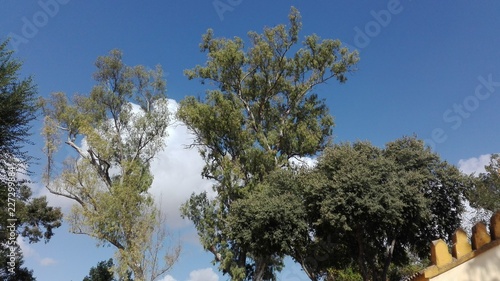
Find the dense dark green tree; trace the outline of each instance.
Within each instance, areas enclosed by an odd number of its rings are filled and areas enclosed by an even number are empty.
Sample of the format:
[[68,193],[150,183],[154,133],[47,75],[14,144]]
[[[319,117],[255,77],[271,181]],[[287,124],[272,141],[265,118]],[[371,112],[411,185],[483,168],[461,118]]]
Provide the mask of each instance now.
[[107,261],[100,261],[96,266],[91,268],[89,272],[89,275],[84,278],[83,281],[117,281],[114,277],[113,266],[114,266],[112,258]]
[[[236,223],[254,215],[251,210],[245,211],[246,200],[252,201],[258,209],[265,194],[259,194],[264,188],[267,175],[280,168],[287,168],[291,158],[316,154],[324,148],[332,133],[333,120],[323,100],[312,92],[316,86],[330,80],[346,81],[346,76],[354,67],[358,60],[357,53],[348,51],[339,40],[322,40],[316,35],[306,36],[300,49],[298,45],[301,24],[299,12],[292,8],[289,18],[290,26],[281,25],[271,28],[265,28],[263,33],[249,32],[250,44],[247,48],[241,38],[215,38],[211,29],[204,35],[200,48],[209,55],[206,64],[185,72],[190,79],[198,78],[216,88],[210,88],[203,99],[188,97],[181,102],[178,116],[195,135],[194,145],[199,147],[206,164],[202,172],[203,176],[214,181],[215,198],[208,198],[207,194],[194,194],[183,207],[183,214],[194,222],[204,248],[214,254],[214,262],[218,263],[220,270],[235,280],[251,279],[256,280],[273,279],[275,271],[280,269],[281,255],[271,251],[261,252],[263,247],[257,243],[241,241],[241,232],[249,235],[257,230],[259,224],[254,224],[248,229],[241,228],[236,232],[227,223],[228,219]],[[273,204],[287,198],[269,198]],[[270,211],[276,212],[277,206],[269,206]],[[295,215],[287,212],[284,216]],[[269,220],[263,216],[262,222]]]
[[413,137],[405,137],[389,143],[383,150],[365,142],[347,143],[334,146],[325,150],[311,176],[316,180],[308,186],[306,198],[309,215],[317,240],[333,241],[326,263],[316,265],[337,269],[354,268],[363,276],[363,280],[386,280],[390,269],[407,266],[411,261],[412,256],[427,258],[430,241],[440,238],[450,240],[453,233],[460,225],[460,216],[463,210],[462,202],[464,193],[469,182],[468,178],[460,173],[457,168],[441,160],[437,154],[433,153],[419,140]]
[[[247,197],[236,201],[233,205],[232,213],[228,215],[226,223],[233,233],[235,243],[249,249],[253,249],[263,257],[269,257],[272,262],[268,264],[274,265],[269,269],[280,269],[282,265],[280,262],[284,256],[289,256],[299,263],[306,274],[312,280],[322,280],[328,276],[340,276],[337,271],[329,275],[332,259],[328,258],[332,253],[335,243],[330,236],[324,239],[316,234],[318,230],[312,222],[309,202],[306,201],[307,197],[306,188],[315,185],[319,185],[323,178],[305,168],[292,167],[288,169],[278,169],[268,174],[265,179],[257,187],[258,192],[254,192]],[[344,259],[342,265],[347,264],[350,260]],[[262,279],[269,280],[272,276],[266,276]],[[341,256],[338,251],[334,254]]]
[[[0,44],[0,147],[0,165],[3,174],[7,167],[12,165],[17,169],[28,166],[34,158],[23,148],[27,144],[32,144],[29,138],[31,135],[31,122],[36,118],[37,106],[36,107],[37,95],[36,88],[31,78],[23,79],[19,77],[19,72],[22,66],[22,63],[12,58],[13,51],[7,50],[7,41]],[[18,172],[26,171],[24,168]]]
[[[464,210],[463,203],[465,191],[472,185],[470,179],[460,172],[456,167],[441,159],[438,154],[432,152],[430,148],[425,146],[423,141],[413,137],[403,137],[387,144],[384,150],[384,155],[396,162],[404,178],[410,186],[415,186],[424,196],[427,201],[427,208],[430,212],[430,219],[421,221],[412,219],[412,216],[405,216],[405,220],[411,223],[419,223],[417,237],[421,238],[415,240],[418,255],[427,257],[428,253],[429,242],[438,238],[442,238],[451,243],[452,234],[461,224],[461,215]],[[405,239],[405,241],[413,240],[411,236]],[[410,235],[414,235],[413,232],[406,232]]]
[[[0,209],[0,280],[33,280],[32,271],[22,267],[22,253],[15,239],[10,239],[13,232],[16,236],[20,235],[25,238],[31,243],[37,242],[43,239],[46,243],[53,236],[55,228],[61,225],[62,214],[59,208],[49,207],[45,197],[33,198],[29,185],[29,165],[33,163],[34,158],[27,152],[25,146],[32,144],[29,138],[31,134],[31,123],[36,117],[37,107],[36,102],[37,98],[36,88],[31,78],[21,79],[19,73],[22,63],[12,58],[12,51],[6,50],[7,42],[2,42],[0,46],[0,200],[5,207]],[[7,262],[11,260],[8,256],[11,252],[16,254],[15,269],[10,271]],[[12,223],[16,225],[12,228],[6,228]]]
[[[280,270],[283,265],[281,262],[284,257],[312,245],[310,242],[309,227],[307,223],[307,217],[306,207],[303,203],[298,176],[291,170],[276,170],[268,175],[265,180],[258,184],[255,191],[245,198],[235,201],[232,206],[232,213],[227,216],[227,227],[231,229],[234,242],[244,248],[250,249],[261,259],[268,258],[267,262],[261,264],[269,267],[261,278],[270,281],[273,277],[272,273],[276,270]],[[250,264],[255,267],[259,264]],[[254,270],[259,272],[259,267]]]
[[[20,281],[18,280],[27,281],[35,281],[34,272],[23,265],[24,264],[23,255],[22,251],[19,245],[15,244],[8,247],[10,248],[2,247],[0,248],[0,252],[2,265],[2,270],[0,273],[0,280],[9,281]],[[15,256],[15,259],[13,268],[10,266],[13,264],[8,264],[8,262],[11,262],[10,257],[13,252]],[[15,247],[11,250],[10,247]]]
[[89,272],[89,275],[84,278],[83,281],[134,281],[131,277],[131,272],[129,272],[128,276],[118,280],[114,278],[114,272],[113,270],[114,264],[112,259],[110,259],[106,261],[100,261],[96,266],[91,268]]
[[478,208],[482,208],[494,212],[500,209],[500,154],[492,154],[489,165],[485,166],[486,173],[482,173],[475,177],[475,183],[474,187],[469,190],[467,194],[468,199],[472,206]]

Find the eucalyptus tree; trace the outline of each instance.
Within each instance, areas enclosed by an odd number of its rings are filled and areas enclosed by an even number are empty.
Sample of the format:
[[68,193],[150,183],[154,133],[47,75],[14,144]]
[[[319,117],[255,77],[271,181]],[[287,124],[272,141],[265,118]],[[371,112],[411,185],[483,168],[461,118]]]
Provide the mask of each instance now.
[[263,33],[249,32],[249,47],[245,46],[243,39],[236,37],[232,39],[216,38],[210,29],[203,37],[200,47],[208,56],[206,63],[185,72],[189,79],[199,79],[208,86],[205,98],[188,97],[181,101],[178,116],[195,135],[193,146],[199,147],[201,155],[206,163],[201,175],[214,181],[215,198],[211,198],[205,193],[195,194],[182,206],[183,215],[194,222],[204,249],[212,253],[222,272],[230,275],[233,280],[265,280],[274,279],[275,271],[281,268],[282,254],[265,252],[255,243],[244,243],[236,236],[238,231],[228,221],[238,222],[246,214],[239,211],[238,202],[256,196],[266,188],[265,180],[272,171],[289,167],[290,158],[315,155],[323,149],[330,139],[334,122],[323,99],[313,92],[315,87],[330,80],[336,80],[342,83],[347,80],[346,74],[354,70],[359,55],[344,48],[339,40],[322,40],[316,35],[306,36],[299,47],[301,24],[300,13],[292,7],[289,17],[289,26],[281,25],[264,29]]
[[[122,61],[122,52],[113,49],[108,56],[99,57],[96,62],[97,71],[93,74],[97,83],[88,96],[76,95],[70,100],[65,93],[55,93],[48,99],[42,100],[45,122],[43,133],[45,137],[45,149],[48,159],[48,163],[45,175],[49,192],[74,200],[75,204],[68,219],[73,233],[88,235],[97,239],[100,243],[113,245],[117,249],[116,256],[118,263],[117,272],[122,278],[130,269],[136,281],[154,280],[166,272],[177,258],[179,251],[167,252],[165,263],[158,259],[158,246],[162,245],[155,242],[158,231],[162,232],[162,225],[152,197],[148,192],[153,180],[150,168],[150,163],[158,152],[163,149],[168,126],[171,118],[167,105],[166,86],[161,67],[149,70],[142,66],[128,67]],[[74,152],[60,164],[57,152],[63,146]]]

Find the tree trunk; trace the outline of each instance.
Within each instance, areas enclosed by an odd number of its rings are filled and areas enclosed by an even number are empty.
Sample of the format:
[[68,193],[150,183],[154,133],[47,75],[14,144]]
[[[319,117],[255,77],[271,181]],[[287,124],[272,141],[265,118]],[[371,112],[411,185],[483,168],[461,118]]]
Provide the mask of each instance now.
[[304,260],[303,259],[300,263],[301,267],[304,272],[308,277],[311,281],[316,281],[318,280],[317,273],[313,270],[315,269],[310,268],[306,265],[306,261]]
[[369,281],[368,271],[366,267],[364,253],[364,249],[362,235],[362,229],[358,226],[356,230],[356,239],[358,246],[358,264],[364,281]]
[[393,252],[395,247],[396,239],[392,239],[391,243],[388,247],[387,251],[386,256],[383,273],[382,276],[382,281],[388,280],[387,279],[387,275],[390,264],[392,260]]
[[255,271],[252,280],[255,281],[263,281],[264,276],[267,264],[266,265],[265,259],[261,258],[257,258],[256,260]]

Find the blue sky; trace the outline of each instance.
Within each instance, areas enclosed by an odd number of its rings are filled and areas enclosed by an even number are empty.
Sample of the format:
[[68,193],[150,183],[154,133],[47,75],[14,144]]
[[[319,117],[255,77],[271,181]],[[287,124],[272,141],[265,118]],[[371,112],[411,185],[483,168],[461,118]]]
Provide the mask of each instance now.
[[[404,135],[415,135],[425,140],[443,158],[467,171],[473,171],[488,159],[480,155],[500,152],[500,35],[500,1],[413,1],[409,0],[371,1],[264,1],[260,0],[160,1],[106,1],[48,0],[32,1],[0,0],[0,40],[12,36],[11,47],[17,49],[16,56],[24,61],[22,75],[32,75],[42,96],[58,91],[72,93],[88,93],[93,84],[94,60],[114,48],[124,51],[124,61],[130,65],[142,64],[151,67],[161,63],[166,74],[168,94],[173,104],[188,95],[202,95],[204,91],[198,81],[188,81],[182,71],[205,62],[206,55],[198,51],[202,34],[209,28],[213,28],[216,36],[245,38],[248,31],[287,22],[287,15],[292,4],[301,11],[303,23],[302,36],[315,33],[324,38],[337,38],[351,47],[359,50],[361,59],[358,71],[350,75],[346,84],[341,85],[332,81],[314,90],[326,100],[336,121],[334,132],[336,142],[345,141],[368,140],[379,146]],[[178,218],[177,206],[193,191],[208,189],[209,185],[199,178],[199,169],[202,164],[195,151],[184,151],[181,147],[189,142],[188,133],[183,126],[171,129],[167,150],[157,159],[154,189],[156,195],[163,194],[171,215],[172,231],[184,244],[184,251],[179,262],[166,280],[195,281],[202,274],[206,278],[212,256],[203,252],[189,223]],[[66,225],[56,231],[55,237],[46,245],[26,245],[26,265],[34,269],[38,280],[81,280],[96,263],[112,256],[113,248],[97,248],[94,241],[86,237],[69,234]],[[34,128],[32,154],[42,158],[38,166],[33,167],[36,182],[44,164],[39,133],[41,122],[36,122]],[[296,267],[287,267],[281,280],[306,280]],[[68,208],[67,202],[51,197],[52,202]],[[34,187],[38,194],[46,193],[39,183]]]

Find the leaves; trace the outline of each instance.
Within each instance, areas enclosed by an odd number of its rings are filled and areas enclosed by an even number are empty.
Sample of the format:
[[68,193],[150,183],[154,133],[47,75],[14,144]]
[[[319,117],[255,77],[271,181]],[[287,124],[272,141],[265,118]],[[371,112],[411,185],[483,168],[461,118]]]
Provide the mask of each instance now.
[[[200,79],[202,83],[210,86],[204,99],[188,97],[181,101],[178,116],[195,135],[194,145],[199,147],[200,152],[206,163],[201,175],[215,181],[216,198],[208,199],[205,194],[195,195],[182,207],[183,214],[193,221],[205,249],[212,252],[222,271],[229,274],[234,280],[255,279],[274,276],[274,270],[278,270],[284,251],[294,239],[284,239],[292,227],[275,223],[294,218],[298,215],[296,205],[290,205],[290,212],[279,214],[280,205],[292,198],[264,193],[268,188],[268,176],[279,169],[289,167],[289,161],[292,157],[314,155],[326,147],[332,132],[333,120],[323,100],[311,92],[315,86],[334,78],[345,83],[347,73],[353,70],[358,60],[357,52],[348,52],[338,40],[322,40],[314,35],[306,38],[301,49],[295,47],[299,39],[298,34],[301,28],[300,15],[293,7],[289,16],[290,24],[264,29],[263,33],[249,32],[249,47],[239,38],[215,38],[212,30],[208,30],[202,39],[200,50],[207,53],[207,62],[184,72],[191,79]],[[244,221],[255,216],[256,224],[244,225]],[[251,241],[266,232],[259,243]],[[263,209],[270,211],[263,213]]]
[[500,209],[500,155],[498,154],[491,155],[490,163],[485,167],[486,173],[482,173],[477,176],[474,180],[474,186],[467,193],[468,199],[473,207],[478,207],[483,208],[492,212]]
[[[460,224],[460,215],[463,210],[462,201],[464,192],[470,181],[455,168],[443,161],[422,144],[423,142],[413,137],[404,137],[387,144],[383,150],[366,142],[346,143],[327,148],[318,160],[318,164],[308,177],[317,182],[306,188],[306,202],[314,233],[321,240],[333,239],[335,243],[329,257],[329,262],[316,270],[347,269],[354,263],[365,280],[385,280],[391,265],[406,265],[410,259],[410,255],[414,254],[424,258],[428,253],[428,242],[440,238],[449,238]],[[347,255],[350,259],[345,259],[342,255]]]
[[21,79],[19,72],[22,65],[19,61],[12,59],[12,51],[6,50],[8,41],[0,42],[0,137],[0,166],[3,175],[4,170],[7,170],[7,166],[12,165],[21,172],[25,170],[27,166],[33,158],[23,150],[24,144],[32,144],[29,139],[31,126],[30,122],[36,118],[36,112],[38,108],[36,105],[36,87],[31,78]]
[[[167,254],[167,264],[158,268],[158,249],[153,242],[155,233],[162,230],[153,200],[148,192],[153,180],[150,170],[150,164],[155,155],[162,150],[170,121],[162,70],[159,66],[154,70],[148,70],[142,66],[128,67],[122,61],[122,52],[113,49],[108,56],[99,57],[96,62],[97,72],[93,75],[97,83],[88,96],[77,95],[70,99],[63,93],[52,94],[51,98],[41,101],[45,117],[44,135],[46,139],[45,151],[48,157],[48,163],[46,175],[47,187],[52,193],[72,199],[78,203],[73,208],[69,220],[72,232],[91,236],[103,244],[116,246],[118,262],[117,273],[123,277],[131,270],[136,280],[145,280],[146,276],[151,280],[158,278],[168,270],[178,255],[178,250]],[[66,145],[77,154],[65,160],[63,165],[54,165],[57,151],[62,144]],[[149,256],[147,252],[156,251],[154,256]]]
[[[0,43],[0,197],[5,207],[0,210],[0,249],[1,255],[0,280],[34,280],[33,272],[25,267],[21,267],[23,262],[21,250],[16,240],[9,240],[11,233],[26,239],[31,243],[39,242],[42,238],[47,243],[54,234],[54,229],[61,225],[62,214],[60,208],[49,207],[45,197],[33,198],[29,184],[32,182],[28,179],[31,174],[29,167],[35,160],[25,149],[26,145],[33,145],[30,140],[31,132],[31,123],[37,116],[38,105],[36,97],[37,93],[36,88],[31,78],[20,78],[22,63],[12,58],[12,52],[6,49],[8,41]],[[12,248],[17,257],[15,264],[14,273],[9,272],[8,258]],[[14,229],[8,219],[16,219]],[[15,208],[15,213],[11,212]]]
[[284,171],[277,171],[270,175],[263,184],[259,186],[260,192],[251,194],[246,198],[235,202],[232,206],[232,212],[229,216],[227,222],[231,230],[234,234],[234,238],[236,243],[243,245],[254,253],[263,256],[271,256],[275,254],[283,257],[285,253],[290,253],[298,240],[302,240],[308,237],[308,227],[306,223],[306,212],[305,207],[300,199],[297,195],[297,184],[292,181],[297,178],[291,173]]
[[113,261],[114,260],[110,259],[107,261],[100,261],[96,266],[91,268],[89,272],[89,275],[84,278],[83,281],[114,281],[117,279],[114,279],[112,269],[113,265]]

